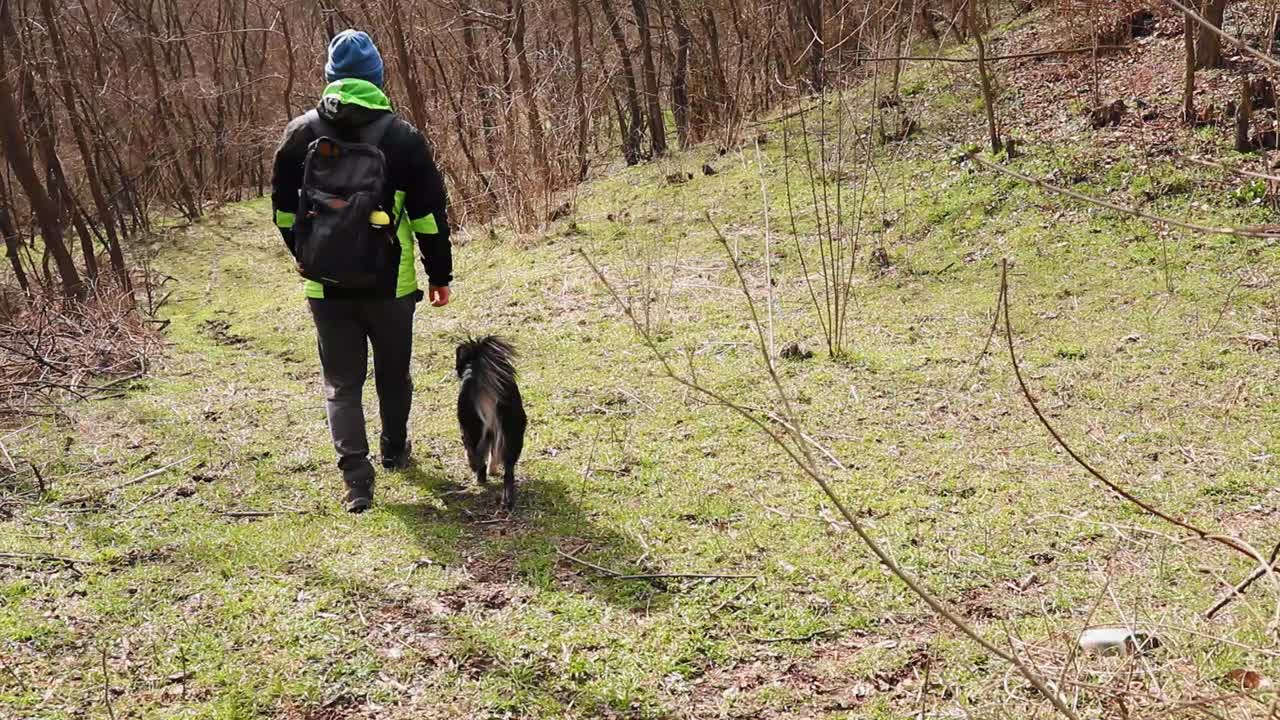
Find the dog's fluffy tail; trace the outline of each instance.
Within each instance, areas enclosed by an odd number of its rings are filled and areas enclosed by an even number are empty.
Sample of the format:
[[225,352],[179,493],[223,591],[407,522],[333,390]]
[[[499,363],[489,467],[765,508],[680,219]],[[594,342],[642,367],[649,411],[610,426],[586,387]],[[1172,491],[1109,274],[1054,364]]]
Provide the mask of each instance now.
[[516,382],[516,371],[513,363],[517,353],[510,343],[499,337],[490,335],[477,339],[470,340],[464,345],[470,350],[468,367],[471,378],[476,384],[478,391],[491,393],[493,397],[501,399],[509,395]]

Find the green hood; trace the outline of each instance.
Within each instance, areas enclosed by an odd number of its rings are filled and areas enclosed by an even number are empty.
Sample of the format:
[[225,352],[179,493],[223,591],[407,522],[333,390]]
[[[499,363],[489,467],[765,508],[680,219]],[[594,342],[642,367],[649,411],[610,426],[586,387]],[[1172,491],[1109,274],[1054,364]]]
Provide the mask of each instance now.
[[337,80],[329,84],[322,93],[322,98],[336,97],[340,103],[347,105],[356,105],[372,110],[392,110],[391,105],[385,93],[375,85],[365,80],[351,78]]

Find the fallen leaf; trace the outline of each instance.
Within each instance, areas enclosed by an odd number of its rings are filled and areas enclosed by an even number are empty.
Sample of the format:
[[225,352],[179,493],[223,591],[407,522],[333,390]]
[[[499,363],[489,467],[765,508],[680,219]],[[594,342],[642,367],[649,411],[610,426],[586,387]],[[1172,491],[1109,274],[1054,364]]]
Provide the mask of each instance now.
[[1242,668],[1238,668],[1230,671],[1226,674],[1225,679],[1234,687],[1238,687],[1245,690],[1256,690],[1261,688],[1270,686],[1270,681],[1259,672]]

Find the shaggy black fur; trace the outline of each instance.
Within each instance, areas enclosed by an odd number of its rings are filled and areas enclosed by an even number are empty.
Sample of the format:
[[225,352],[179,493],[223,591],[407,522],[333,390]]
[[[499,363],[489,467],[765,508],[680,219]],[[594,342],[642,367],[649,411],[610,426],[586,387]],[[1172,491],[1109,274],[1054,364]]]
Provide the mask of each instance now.
[[504,481],[503,504],[509,510],[515,506],[515,466],[522,452],[527,421],[513,363],[516,353],[509,343],[493,335],[477,339],[470,339],[457,347],[456,354],[456,372],[461,384],[458,401],[458,418],[470,466],[479,483],[485,483],[489,472],[495,472],[501,464]]

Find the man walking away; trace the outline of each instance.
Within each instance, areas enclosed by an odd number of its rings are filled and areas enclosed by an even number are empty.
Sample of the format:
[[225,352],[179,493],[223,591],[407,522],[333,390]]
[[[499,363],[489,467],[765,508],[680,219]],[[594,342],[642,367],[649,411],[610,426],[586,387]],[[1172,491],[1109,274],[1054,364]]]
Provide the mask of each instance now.
[[412,449],[407,430],[412,394],[410,367],[415,306],[422,298],[415,270],[415,238],[429,281],[429,304],[439,308],[449,303],[452,266],[444,182],[421,131],[394,114],[383,90],[383,63],[377,48],[366,33],[348,29],[331,40],[325,73],[328,83],[316,108],[289,122],[274,161],[272,185],[273,218],[305,281],[305,292],[317,332],[329,426],[346,490],[345,509],[358,513],[371,507],[375,472],[370,460],[361,399],[371,344],[382,429],[380,446],[382,466],[390,470],[407,466]]

